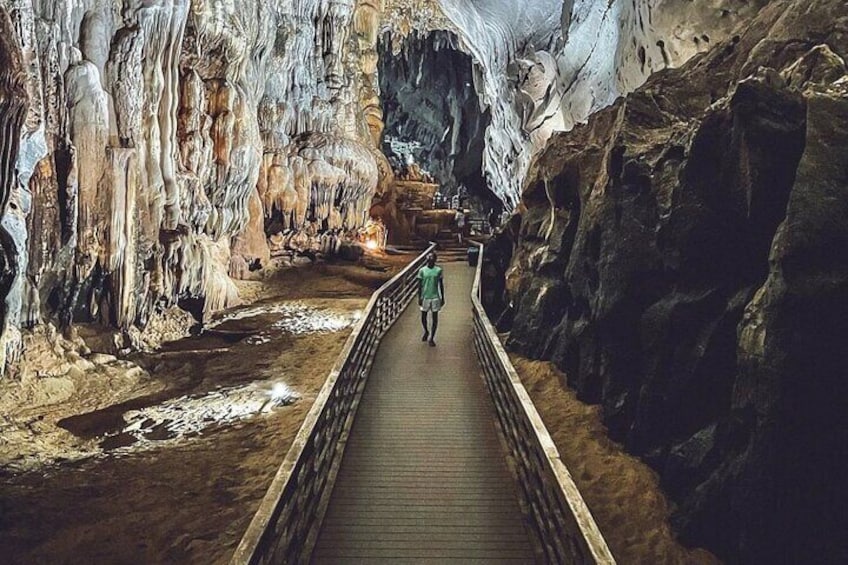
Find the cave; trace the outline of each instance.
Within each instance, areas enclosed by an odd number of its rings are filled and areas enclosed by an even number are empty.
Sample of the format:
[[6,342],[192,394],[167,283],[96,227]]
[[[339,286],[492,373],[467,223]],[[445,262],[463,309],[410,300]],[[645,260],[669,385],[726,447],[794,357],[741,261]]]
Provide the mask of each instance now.
[[846,380],[848,325],[848,9],[844,0],[284,0],[0,0],[0,561],[12,563],[247,563],[444,562],[751,564],[848,562]]
[[483,109],[474,86],[473,58],[459,49],[457,38],[452,34],[435,31],[423,37],[409,36],[396,50],[389,35],[384,35],[378,44],[380,87],[385,124],[382,146],[397,175],[403,175],[409,164],[416,163],[437,182],[441,199],[448,203],[454,196],[463,196],[476,203],[476,207],[484,210],[502,206],[499,199],[489,189],[483,174],[482,164],[486,129],[492,123],[488,111]]

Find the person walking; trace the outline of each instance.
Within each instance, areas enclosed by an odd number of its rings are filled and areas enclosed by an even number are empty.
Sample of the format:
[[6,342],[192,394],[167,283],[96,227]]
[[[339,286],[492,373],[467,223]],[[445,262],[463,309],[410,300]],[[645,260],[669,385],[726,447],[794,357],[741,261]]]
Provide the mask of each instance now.
[[457,209],[455,213],[455,223],[458,229],[457,238],[458,236],[458,243],[462,244],[465,233],[466,222],[467,220],[465,212],[461,209]]
[[[445,304],[445,296],[443,274],[443,269],[436,265],[436,254],[432,252],[427,255],[427,264],[419,270],[417,276],[419,284],[418,302],[421,312],[421,319],[424,333],[421,341],[428,341],[430,346],[435,347],[435,337],[438,325],[438,313]],[[428,312],[431,313],[432,323],[428,328]]]

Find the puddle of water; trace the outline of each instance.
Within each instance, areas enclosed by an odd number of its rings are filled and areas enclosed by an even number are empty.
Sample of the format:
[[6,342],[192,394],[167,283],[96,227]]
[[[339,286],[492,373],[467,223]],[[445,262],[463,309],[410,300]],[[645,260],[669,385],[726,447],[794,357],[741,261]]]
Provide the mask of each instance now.
[[354,325],[361,316],[361,311],[347,312],[339,312],[328,309],[317,308],[300,302],[288,302],[288,303],[251,307],[233,312],[209,323],[203,331],[234,332],[246,332],[241,335],[249,333],[242,343],[250,345],[260,345],[271,342],[275,337],[283,334],[298,335],[339,332]]
[[244,386],[223,388],[201,395],[187,395],[165,401],[159,404],[125,412],[123,416],[124,426],[106,433],[100,443],[100,447],[106,450],[116,449],[201,435],[205,430],[251,418],[259,414],[270,412],[274,407],[292,404],[299,397],[285,383],[279,382],[270,385],[266,382],[256,382]]

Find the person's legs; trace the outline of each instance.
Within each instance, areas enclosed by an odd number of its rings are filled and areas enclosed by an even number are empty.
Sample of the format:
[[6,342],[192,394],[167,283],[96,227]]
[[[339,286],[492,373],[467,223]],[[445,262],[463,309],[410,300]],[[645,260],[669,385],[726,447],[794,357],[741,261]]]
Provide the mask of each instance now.
[[427,312],[422,310],[421,315],[421,320],[424,332],[422,339],[422,341],[427,341],[429,335],[427,315]]
[[430,334],[429,342],[431,346],[435,345],[435,341],[434,341],[438,325],[438,312],[433,310],[432,315],[432,330]]

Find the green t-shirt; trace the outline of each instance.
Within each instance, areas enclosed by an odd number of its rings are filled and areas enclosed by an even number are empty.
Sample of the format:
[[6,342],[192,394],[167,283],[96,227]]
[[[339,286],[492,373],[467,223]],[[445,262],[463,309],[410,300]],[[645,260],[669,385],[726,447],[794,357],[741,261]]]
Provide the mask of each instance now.
[[439,282],[442,277],[442,268],[438,266],[432,268],[425,266],[418,271],[418,279],[421,285],[421,298],[426,300],[429,299],[440,299],[439,286]]

